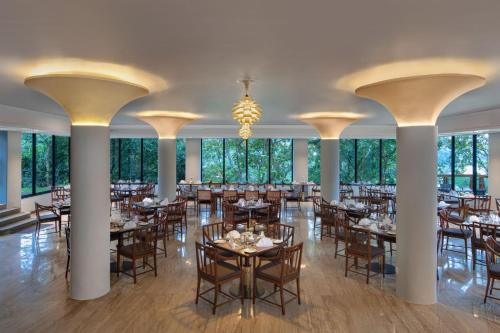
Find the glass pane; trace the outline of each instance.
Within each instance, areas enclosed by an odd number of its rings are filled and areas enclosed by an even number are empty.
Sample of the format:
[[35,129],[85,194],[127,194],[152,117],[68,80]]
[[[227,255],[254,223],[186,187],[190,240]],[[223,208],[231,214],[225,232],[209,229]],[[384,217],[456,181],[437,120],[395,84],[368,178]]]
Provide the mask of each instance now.
[[128,139],[121,139],[121,178],[124,180],[129,180],[131,181],[140,180],[141,156],[141,139]]
[[472,140],[472,135],[460,135],[455,137],[455,189],[462,191],[471,191],[472,187],[472,175],[473,171],[472,156],[473,149]]
[[257,183],[261,184],[268,183],[269,159],[269,139],[248,139],[248,182],[253,183]]
[[143,182],[152,182],[156,183],[158,176],[158,138],[144,138],[143,141]]
[[396,139],[386,139],[382,141],[382,181],[386,184],[396,184]]
[[363,183],[375,184],[379,183],[379,163],[380,159],[379,150],[379,140],[375,139],[359,139],[358,142],[357,162],[358,170],[358,180]]
[[481,193],[488,193],[488,164],[489,134],[481,134],[477,136],[477,184],[476,189]]
[[355,139],[340,139],[339,157],[340,181],[343,184],[355,183]]
[[32,145],[32,137],[33,137],[31,133],[22,133],[21,137],[22,163],[22,195],[28,195],[32,194],[32,156],[33,152]]
[[293,158],[292,139],[271,139],[271,183],[292,183],[293,163]]
[[67,185],[70,181],[69,176],[70,165],[69,164],[69,146],[70,142],[69,137],[57,136],[56,135],[55,140],[56,149],[55,147],[55,184],[59,186]]
[[185,180],[185,157],[186,159],[185,152],[186,152],[185,145],[186,142],[185,139],[176,139],[176,167],[177,183],[181,180]]
[[225,172],[226,182],[230,183],[233,182],[237,182],[242,183],[246,182],[246,147],[245,140],[237,138],[230,139],[225,139]]
[[223,182],[223,139],[202,139],[202,180],[205,182],[211,181],[220,183]]
[[313,182],[320,185],[320,139],[309,139],[308,142],[308,181]]
[[37,134],[36,137],[36,187],[35,192],[38,193],[46,191],[49,191],[52,185],[52,135],[44,134]]
[[437,151],[438,152],[437,159],[437,171],[438,183],[440,188],[451,188],[451,157],[452,153],[451,148],[451,143],[452,141],[451,136],[441,136],[438,138]]
[[119,179],[119,140],[121,139],[112,138],[110,144],[110,164],[111,182],[117,182]]

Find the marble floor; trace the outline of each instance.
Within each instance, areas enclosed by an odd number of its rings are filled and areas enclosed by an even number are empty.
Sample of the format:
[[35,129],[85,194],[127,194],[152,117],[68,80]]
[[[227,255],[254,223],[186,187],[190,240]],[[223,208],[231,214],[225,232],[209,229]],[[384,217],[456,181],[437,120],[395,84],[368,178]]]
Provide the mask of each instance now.
[[462,255],[451,252],[445,253],[439,262],[438,304],[427,306],[409,304],[395,297],[395,276],[374,277],[367,286],[363,277],[352,274],[344,278],[344,258],[333,259],[334,244],[332,239],[319,240],[312,228],[312,209],[306,205],[301,211],[293,210],[283,221],[296,226],[296,242],[304,241],[304,253],[301,283],[302,291],[302,306],[294,302],[287,305],[287,314],[283,317],[279,310],[259,302],[254,306],[247,300],[242,308],[238,301],[219,308],[213,317],[209,305],[201,301],[199,305],[194,304],[196,285],[196,261],[193,241],[201,238],[201,225],[216,220],[203,215],[199,218],[190,214],[188,234],[168,242],[168,258],[159,256],[158,278],[150,274],[140,276],[136,285],[126,276],[111,276],[111,291],[106,295],[93,301],[73,301],[68,296],[68,284],[65,278],[66,248],[64,236],[44,233],[38,241],[34,240],[33,229],[0,238],[0,251],[2,258],[0,269],[0,332],[122,332],[126,331],[161,332],[412,332],[500,332],[500,302],[493,300],[484,305],[482,299],[485,286],[485,268],[480,266],[475,273]]

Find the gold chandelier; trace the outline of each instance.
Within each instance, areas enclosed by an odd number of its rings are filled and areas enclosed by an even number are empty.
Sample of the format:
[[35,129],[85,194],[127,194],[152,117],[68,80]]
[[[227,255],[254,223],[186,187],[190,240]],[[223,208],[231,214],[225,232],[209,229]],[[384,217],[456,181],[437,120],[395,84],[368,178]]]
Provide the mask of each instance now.
[[243,124],[239,130],[239,135],[242,139],[246,140],[251,137],[252,133],[253,135],[251,128],[249,124]]
[[262,108],[255,101],[252,97],[248,95],[249,85],[253,81],[249,79],[245,79],[241,81],[244,85],[245,89],[245,96],[241,97],[234,105],[232,109],[232,113],[233,119],[237,121],[241,126],[239,133],[242,138],[247,139],[252,135],[252,132],[250,126],[257,122],[260,118],[262,113]]

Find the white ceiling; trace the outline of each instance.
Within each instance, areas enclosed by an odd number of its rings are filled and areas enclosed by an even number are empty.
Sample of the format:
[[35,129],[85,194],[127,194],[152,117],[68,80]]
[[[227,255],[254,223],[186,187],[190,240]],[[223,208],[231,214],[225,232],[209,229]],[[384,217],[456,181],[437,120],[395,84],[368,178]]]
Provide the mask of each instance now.
[[[362,0],[340,1],[268,0],[158,1],[146,0],[84,1],[50,0],[38,1],[2,0],[0,6],[0,69],[20,62],[49,57],[73,57],[131,65],[155,73],[168,81],[169,89],[138,100],[126,106],[113,120],[114,125],[140,123],[126,114],[133,111],[151,109],[177,110],[195,112],[206,116],[199,124],[233,124],[230,114],[231,106],[241,94],[241,87],[235,82],[247,73],[257,81],[250,91],[264,109],[261,125],[298,124],[290,115],[313,111],[343,110],[361,112],[373,116],[361,122],[367,124],[394,124],[391,115],[377,104],[335,89],[334,82],[342,76],[374,64],[424,57],[469,57],[498,62],[500,55],[500,1],[440,0],[384,0],[370,1]],[[22,81],[0,72],[0,104],[46,112],[63,113],[59,106],[46,97],[23,86]],[[465,113],[500,107],[500,79],[493,78],[485,87],[461,97],[446,108],[442,115]]]

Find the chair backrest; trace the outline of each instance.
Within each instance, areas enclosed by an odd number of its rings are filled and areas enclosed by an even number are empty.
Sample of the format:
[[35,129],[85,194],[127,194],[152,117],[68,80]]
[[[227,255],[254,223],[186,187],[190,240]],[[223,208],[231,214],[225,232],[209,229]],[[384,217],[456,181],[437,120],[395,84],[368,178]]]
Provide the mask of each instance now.
[[359,228],[355,226],[351,226],[344,223],[345,235],[345,242],[346,252],[348,252],[350,247],[356,246],[357,249],[365,249],[363,252],[369,256],[371,256],[371,249],[370,240],[372,239],[370,230],[366,228]]
[[495,240],[492,236],[488,236],[485,241],[486,257],[486,263],[487,269],[489,274],[493,265],[497,262],[497,260],[500,256],[500,243]]
[[294,243],[294,239],[295,227],[290,225],[278,223],[274,223],[269,229],[269,236],[275,239],[282,239],[285,246],[292,246]]
[[323,224],[327,224],[334,225],[337,211],[337,207],[328,203],[321,202],[320,206],[321,218]]
[[132,236],[133,241],[132,254],[135,258],[135,254],[139,251],[136,250],[140,249],[136,246],[139,243],[144,243],[150,246],[155,252],[158,238],[158,234],[159,224],[154,224],[149,226],[133,230],[133,238]]
[[215,280],[217,279],[217,263],[219,260],[218,256],[217,249],[208,245],[204,245],[196,241],[195,243],[196,251],[197,270],[198,274]]
[[496,205],[496,209],[499,215],[500,215],[500,198],[496,198],[495,201]]
[[214,240],[226,238],[225,237],[228,231],[225,227],[225,223],[223,222],[215,222],[217,223],[213,223],[207,224],[202,226],[202,236],[203,244],[206,244],[205,245],[209,242],[213,242]]
[[257,190],[245,190],[245,200],[258,200],[259,198],[259,191]]
[[266,201],[269,202],[281,202],[281,191],[272,190],[266,192]]
[[35,212],[38,220],[40,217],[42,212],[48,211],[53,212],[53,208],[50,206],[48,206],[42,205],[37,202],[35,202]]
[[220,188],[222,187],[222,183],[217,183],[211,182],[210,185],[211,188]]
[[211,190],[199,189],[198,188],[197,193],[198,200],[201,200],[206,201],[211,200]]
[[166,222],[176,222],[182,220],[182,219],[184,215],[184,208],[186,201],[179,201],[177,202],[169,203],[162,211],[161,215],[166,217],[165,218]]
[[298,244],[293,246],[281,248],[283,249],[280,252],[281,256],[280,260],[281,268],[281,281],[285,281],[291,278],[297,277],[300,275],[302,255],[303,249],[303,243],[301,242]]
[[51,189],[51,201],[54,202],[62,200],[65,200],[66,194],[64,187],[60,186],[53,186]]
[[[488,236],[492,236],[495,240],[497,236],[497,227],[498,226],[485,223],[477,222],[473,222],[472,227],[473,229],[472,238],[478,242],[482,243],[485,242],[485,241]],[[500,232],[499,230],[499,234],[500,236]]]

